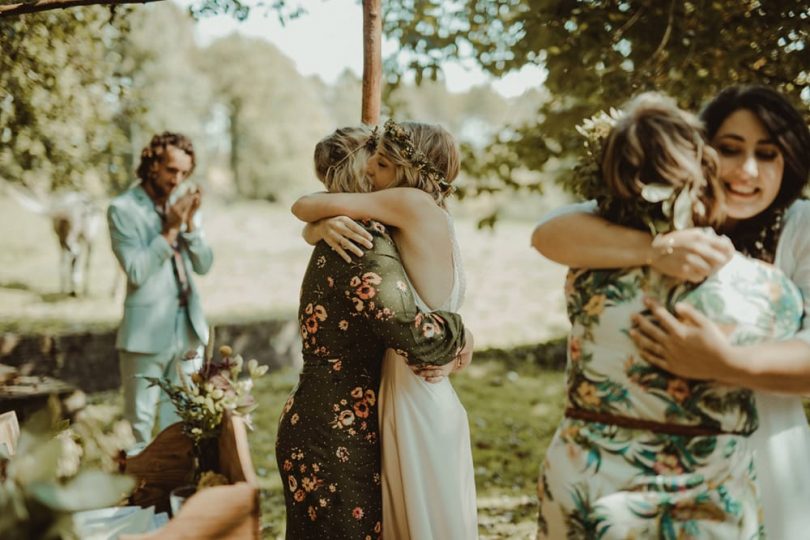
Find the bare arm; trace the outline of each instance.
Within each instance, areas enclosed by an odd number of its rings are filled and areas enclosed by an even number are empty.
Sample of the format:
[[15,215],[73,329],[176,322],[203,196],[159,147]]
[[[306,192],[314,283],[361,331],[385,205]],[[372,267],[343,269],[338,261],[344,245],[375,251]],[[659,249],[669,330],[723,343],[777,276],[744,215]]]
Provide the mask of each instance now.
[[[645,232],[616,225],[596,215],[578,212],[565,214],[541,223],[534,229],[531,240],[532,246],[546,258],[563,265],[575,268],[616,268],[640,266],[645,265],[654,253],[651,245],[652,237]],[[577,245],[577,249],[570,248]]]
[[330,217],[345,216],[355,220],[372,219],[397,228],[403,228],[429,213],[437,211],[438,207],[430,195],[424,191],[413,188],[392,188],[368,193],[316,193],[303,196],[293,204],[291,211],[300,220],[311,223]]
[[581,204],[565,208],[536,226],[531,237],[532,246],[543,255],[553,261],[574,268],[622,268],[649,265],[663,274],[687,281],[699,282],[724,265],[734,253],[733,245],[727,238],[708,235],[697,229],[687,229],[653,237],[647,232],[617,225],[587,211],[589,206]]

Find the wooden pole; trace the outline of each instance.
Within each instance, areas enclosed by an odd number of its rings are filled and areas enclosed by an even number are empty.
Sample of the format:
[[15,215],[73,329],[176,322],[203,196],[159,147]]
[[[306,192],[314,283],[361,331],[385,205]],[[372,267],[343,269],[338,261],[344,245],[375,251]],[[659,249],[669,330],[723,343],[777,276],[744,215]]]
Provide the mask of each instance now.
[[364,55],[361,122],[368,125],[376,125],[379,121],[381,105],[382,64],[381,55],[381,39],[382,17],[381,0],[363,0],[363,45]]
[[139,3],[143,4],[162,0],[38,0],[31,2],[20,2],[0,5],[0,18],[51,10],[68,8],[91,5],[101,5],[110,6]]

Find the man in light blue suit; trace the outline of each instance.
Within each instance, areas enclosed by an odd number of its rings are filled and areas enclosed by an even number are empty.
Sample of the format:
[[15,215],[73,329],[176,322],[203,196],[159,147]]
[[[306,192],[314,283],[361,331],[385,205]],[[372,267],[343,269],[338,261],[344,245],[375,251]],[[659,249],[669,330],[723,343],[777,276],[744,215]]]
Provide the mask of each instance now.
[[207,325],[191,273],[206,274],[213,263],[213,254],[204,237],[199,211],[202,193],[195,188],[178,197],[177,188],[193,173],[195,156],[191,142],[183,135],[167,132],[155,136],[143,151],[137,173],[141,182],[112,200],[108,210],[108,221],[113,251],[127,277],[127,291],[122,322],[117,337],[124,398],[124,416],[131,423],[137,444],[133,451],[139,451],[150,441],[157,411],[161,430],[179,419],[166,395],[157,387],[151,387],[142,376],[166,377],[177,383],[181,372],[188,374],[200,368],[203,349],[208,339]]

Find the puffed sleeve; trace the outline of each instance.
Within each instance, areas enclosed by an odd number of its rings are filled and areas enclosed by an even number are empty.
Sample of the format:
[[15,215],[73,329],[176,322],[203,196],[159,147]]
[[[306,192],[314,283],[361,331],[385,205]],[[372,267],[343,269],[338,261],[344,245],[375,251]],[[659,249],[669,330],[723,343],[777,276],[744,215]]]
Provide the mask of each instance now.
[[366,319],[373,334],[388,348],[394,349],[412,365],[442,365],[450,362],[464,345],[464,327],[460,315],[450,312],[439,311],[427,312],[419,309],[407,280],[396,246],[380,225],[374,223],[369,229],[374,237],[374,248],[369,250],[354,265],[346,265],[345,296],[355,314]]
[[793,204],[789,210],[783,235],[779,249],[780,253],[777,262],[779,266],[790,278],[802,293],[804,304],[804,317],[802,323],[802,328],[794,337],[810,344],[810,232],[810,201],[800,200]]
[[537,222],[536,226],[541,226],[559,217],[571,214],[580,213],[595,214],[597,210],[597,204],[595,200],[590,200],[582,202],[569,204],[554,209],[548,212]]

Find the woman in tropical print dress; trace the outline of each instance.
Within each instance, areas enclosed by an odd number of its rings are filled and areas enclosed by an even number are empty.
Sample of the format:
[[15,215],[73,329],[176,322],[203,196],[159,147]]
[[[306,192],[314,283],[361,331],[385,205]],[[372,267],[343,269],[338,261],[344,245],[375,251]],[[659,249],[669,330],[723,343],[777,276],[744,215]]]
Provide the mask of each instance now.
[[[373,239],[373,248],[357,261],[347,264],[323,242],[316,246],[303,281],[299,314],[303,342],[304,366],[298,385],[285,405],[280,419],[276,455],[285,490],[288,539],[334,538],[339,539],[376,539],[382,536],[382,513],[377,401],[382,357],[386,348],[393,348],[410,363],[443,364],[451,362],[464,347],[464,330],[459,315],[441,312],[426,313],[418,310],[394,243],[382,225],[372,222],[366,227]],[[359,145],[358,133],[339,129],[333,138],[328,138],[318,144],[332,146],[331,158],[335,164],[329,172],[329,178],[350,174],[366,149]]]
[[[644,309],[645,296],[670,306],[677,302],[689,303],[720,325],[732,343],[754,343],[765,339],[788,339],[798,329],[802,314],[801,295],[781,271],[737,254],[720,271],[698,286],[669,278],[645,266],[611,270],[571,270],[565,286],[571,328],[566,373],[567,394],[565,415],[548,449],[538,485],[540,508],[538,538],[760,538],[763,530],[749,436],[758,427],[753,391],[740,387],[680,378],[642,360],[631,340],[631,315]],[[718,222],[722,189],[716,179],[717,159],[712,149],[704,145],[698,120],[659,95],[644,94],[631,102],[608,136],[602,160],[602,175],[614,195],[601,198],[601,214],[617,224],[637,227],[652,226],[657,232]]]
[[[805,308],[803,327],[792,339],[740,345],[730,345],[715,324],[686,305],[674,307],[677,319],[659,306],[650,308],[655,320],[638,317],[638,331],[632,334],[643,358],[679,376],[715,380],[755,389],[759,426],[750,441],[754,447],[767,539],[788,540],[805,537],[810,527],[810,459],[810,431],[800,395],[810,392],[810,274],[810,201],[799,198],[810,180],[810,130],[799,111],[783,94],[762,85],[743,85],[724,88],[700,113],[712,145],[719,153],[719,176],[726,195],[723,230],[740,252],[778,266],[803,293]],[[593,214],[594,202],[566,206],[550,214],[534,229],[533,244],[542,254],[556,262],[573,267],[605,268],[651,264],[657,271],[698,283],[728,260],[732,246],[728,238],[705,236],[695,229],[677,231],[655,238],[640,230],[617,226]]]

